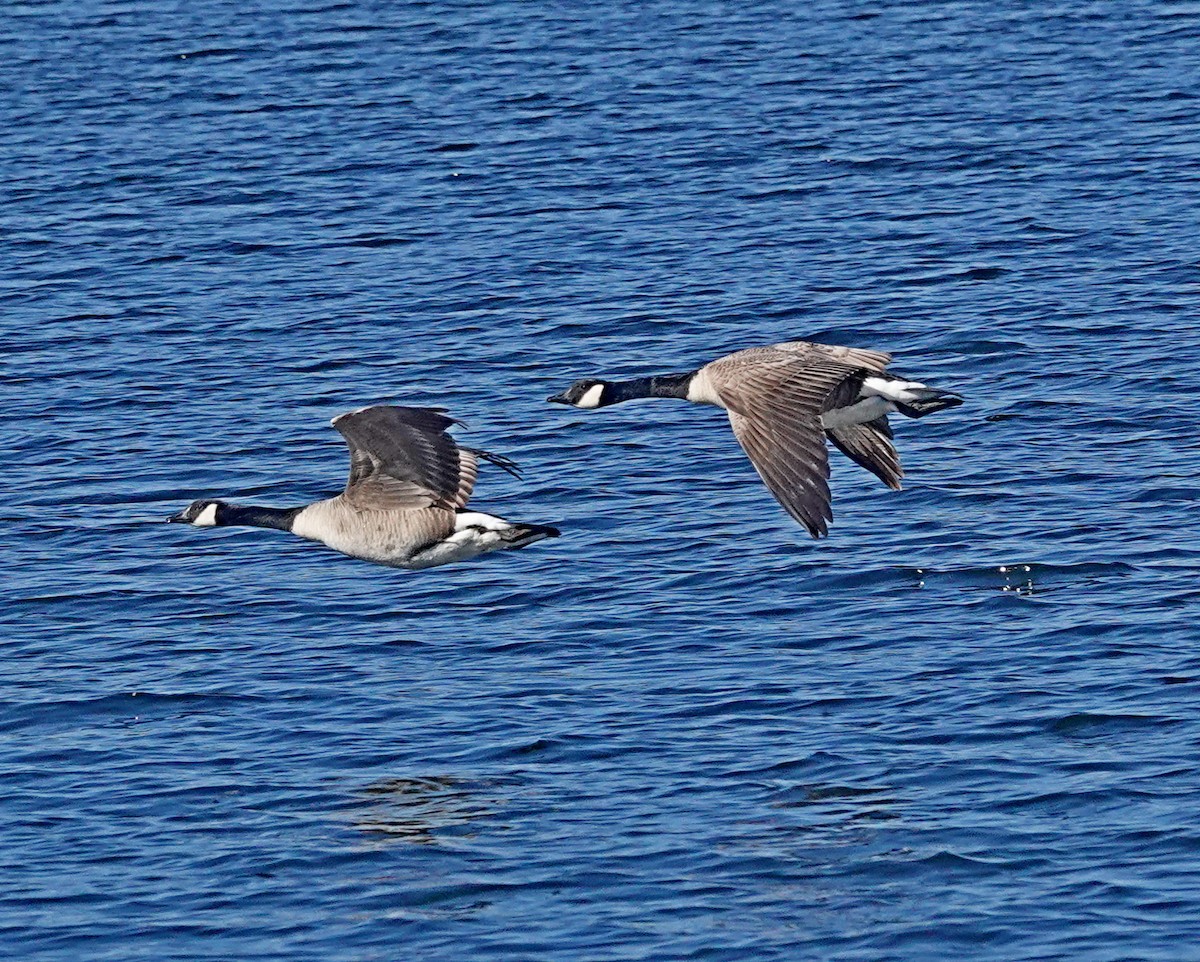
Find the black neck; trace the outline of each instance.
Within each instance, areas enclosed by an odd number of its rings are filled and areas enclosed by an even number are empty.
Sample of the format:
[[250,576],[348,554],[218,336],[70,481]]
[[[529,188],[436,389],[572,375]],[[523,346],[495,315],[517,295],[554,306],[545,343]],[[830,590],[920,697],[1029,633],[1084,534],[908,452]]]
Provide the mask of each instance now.
[[294,519],[303,508],[283,509],[259,506],[223,504],[217,509],[216,520],[219,526],[249,526],[271,528],[287,531],[291,531]]
[[607,403],[615,403],[633,399],[658,397],[683,399],[687,397],[689,384],[696,372],[691,371],[683,373],[660,375],[610,383],[611,400]]

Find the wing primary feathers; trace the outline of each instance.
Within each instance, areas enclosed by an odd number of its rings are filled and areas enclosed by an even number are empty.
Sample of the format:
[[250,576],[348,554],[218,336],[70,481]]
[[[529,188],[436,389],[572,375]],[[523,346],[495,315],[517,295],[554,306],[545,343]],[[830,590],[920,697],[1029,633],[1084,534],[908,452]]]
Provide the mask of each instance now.
[[351,468],[344,495],[349,503],[362,510],[402,510],[436,507],[448,508],[466,503],[474,481],[474,461],[467,467],[461,456],[462,451],[446,430],[459,422],[445,414],[445,409],[379,405],[356,410],[335,418],[332,424],[346,439],[350,452]]
[[477,457],[498,467],[517,479],[521,479],[522,475],[521,470],[516,462],[507,457],[478,449],[472,448],[463,448],[463,450],[469,451]]
[[826,431],[827,438],[848,458],[869,471],[894,490],[902,489],[901,480],[904,474],[892,439],[892,433],[885,416],[873,421]]

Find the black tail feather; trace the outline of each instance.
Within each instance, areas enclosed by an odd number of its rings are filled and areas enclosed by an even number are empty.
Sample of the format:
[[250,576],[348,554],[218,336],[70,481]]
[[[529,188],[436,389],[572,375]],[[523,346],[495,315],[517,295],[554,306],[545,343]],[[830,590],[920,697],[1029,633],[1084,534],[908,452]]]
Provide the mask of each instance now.
[[560,531],[552,526],[521,523],[517,523],[501,533],[501,537],[511,549],[521,548],[538,541],[548,538],[560,536]]
[[911,418],[919,418],[929,414],[961,405],[965,401],[962,397],[951,392],[927,388],[910,392],[919,395],[916,399],[904,402],[894,401],[897,411]]

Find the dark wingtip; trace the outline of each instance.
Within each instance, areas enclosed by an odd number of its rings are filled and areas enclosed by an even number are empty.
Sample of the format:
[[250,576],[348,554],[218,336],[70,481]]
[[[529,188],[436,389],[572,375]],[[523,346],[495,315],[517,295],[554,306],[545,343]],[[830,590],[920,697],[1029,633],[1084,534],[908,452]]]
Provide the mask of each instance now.
[[504,456],[473,448],[467,449],[481,460],[485,461],[499,467],[507,473],[518,479],[522,479],[522,473],[518,464],[511,459]]
[[831,511],[829,511],[830,517],[805,518],[795,517],[815,541],[828,536],[828,523],[832,520]]

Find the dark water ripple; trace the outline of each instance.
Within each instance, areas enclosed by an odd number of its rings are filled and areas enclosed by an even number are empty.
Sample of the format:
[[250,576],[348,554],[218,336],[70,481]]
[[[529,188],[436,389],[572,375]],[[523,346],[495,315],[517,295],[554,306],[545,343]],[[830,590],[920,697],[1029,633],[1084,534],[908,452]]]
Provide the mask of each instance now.
[[[635,5],[290,3],[270,11],[214,0],[182,5],[11,3],[0,23],[0,254],[0,449],[5,453],[0,628],[7,654],[0,697],[0,942],[8,959],[813,959],[1180,960],[1200,940],[1197,799],[1197,448],[1192,393],[1200,384],[1196,9],[1189,3],[701,4],[680,0]],[[634,404],[591,417],[541,400],[577,376],[682,370],[736,347],[801,336],[893,350],[898,369],[962,391],[967,406],[896,430],[909,482],[896,494],[837,462],[833,537],[810,544],[766,496],[717,411]],[[294,505],[340,486],[344,448],[325,422],[343,410],[382,400],[446,405],[470,424],[469,439],[518,459],[526,478],[484,475],[478,504],[509,516],[561,524],[564,538],[515,555],[414,574],[377,569],[260,531],[180,532],[160,519],[202,493]]]

